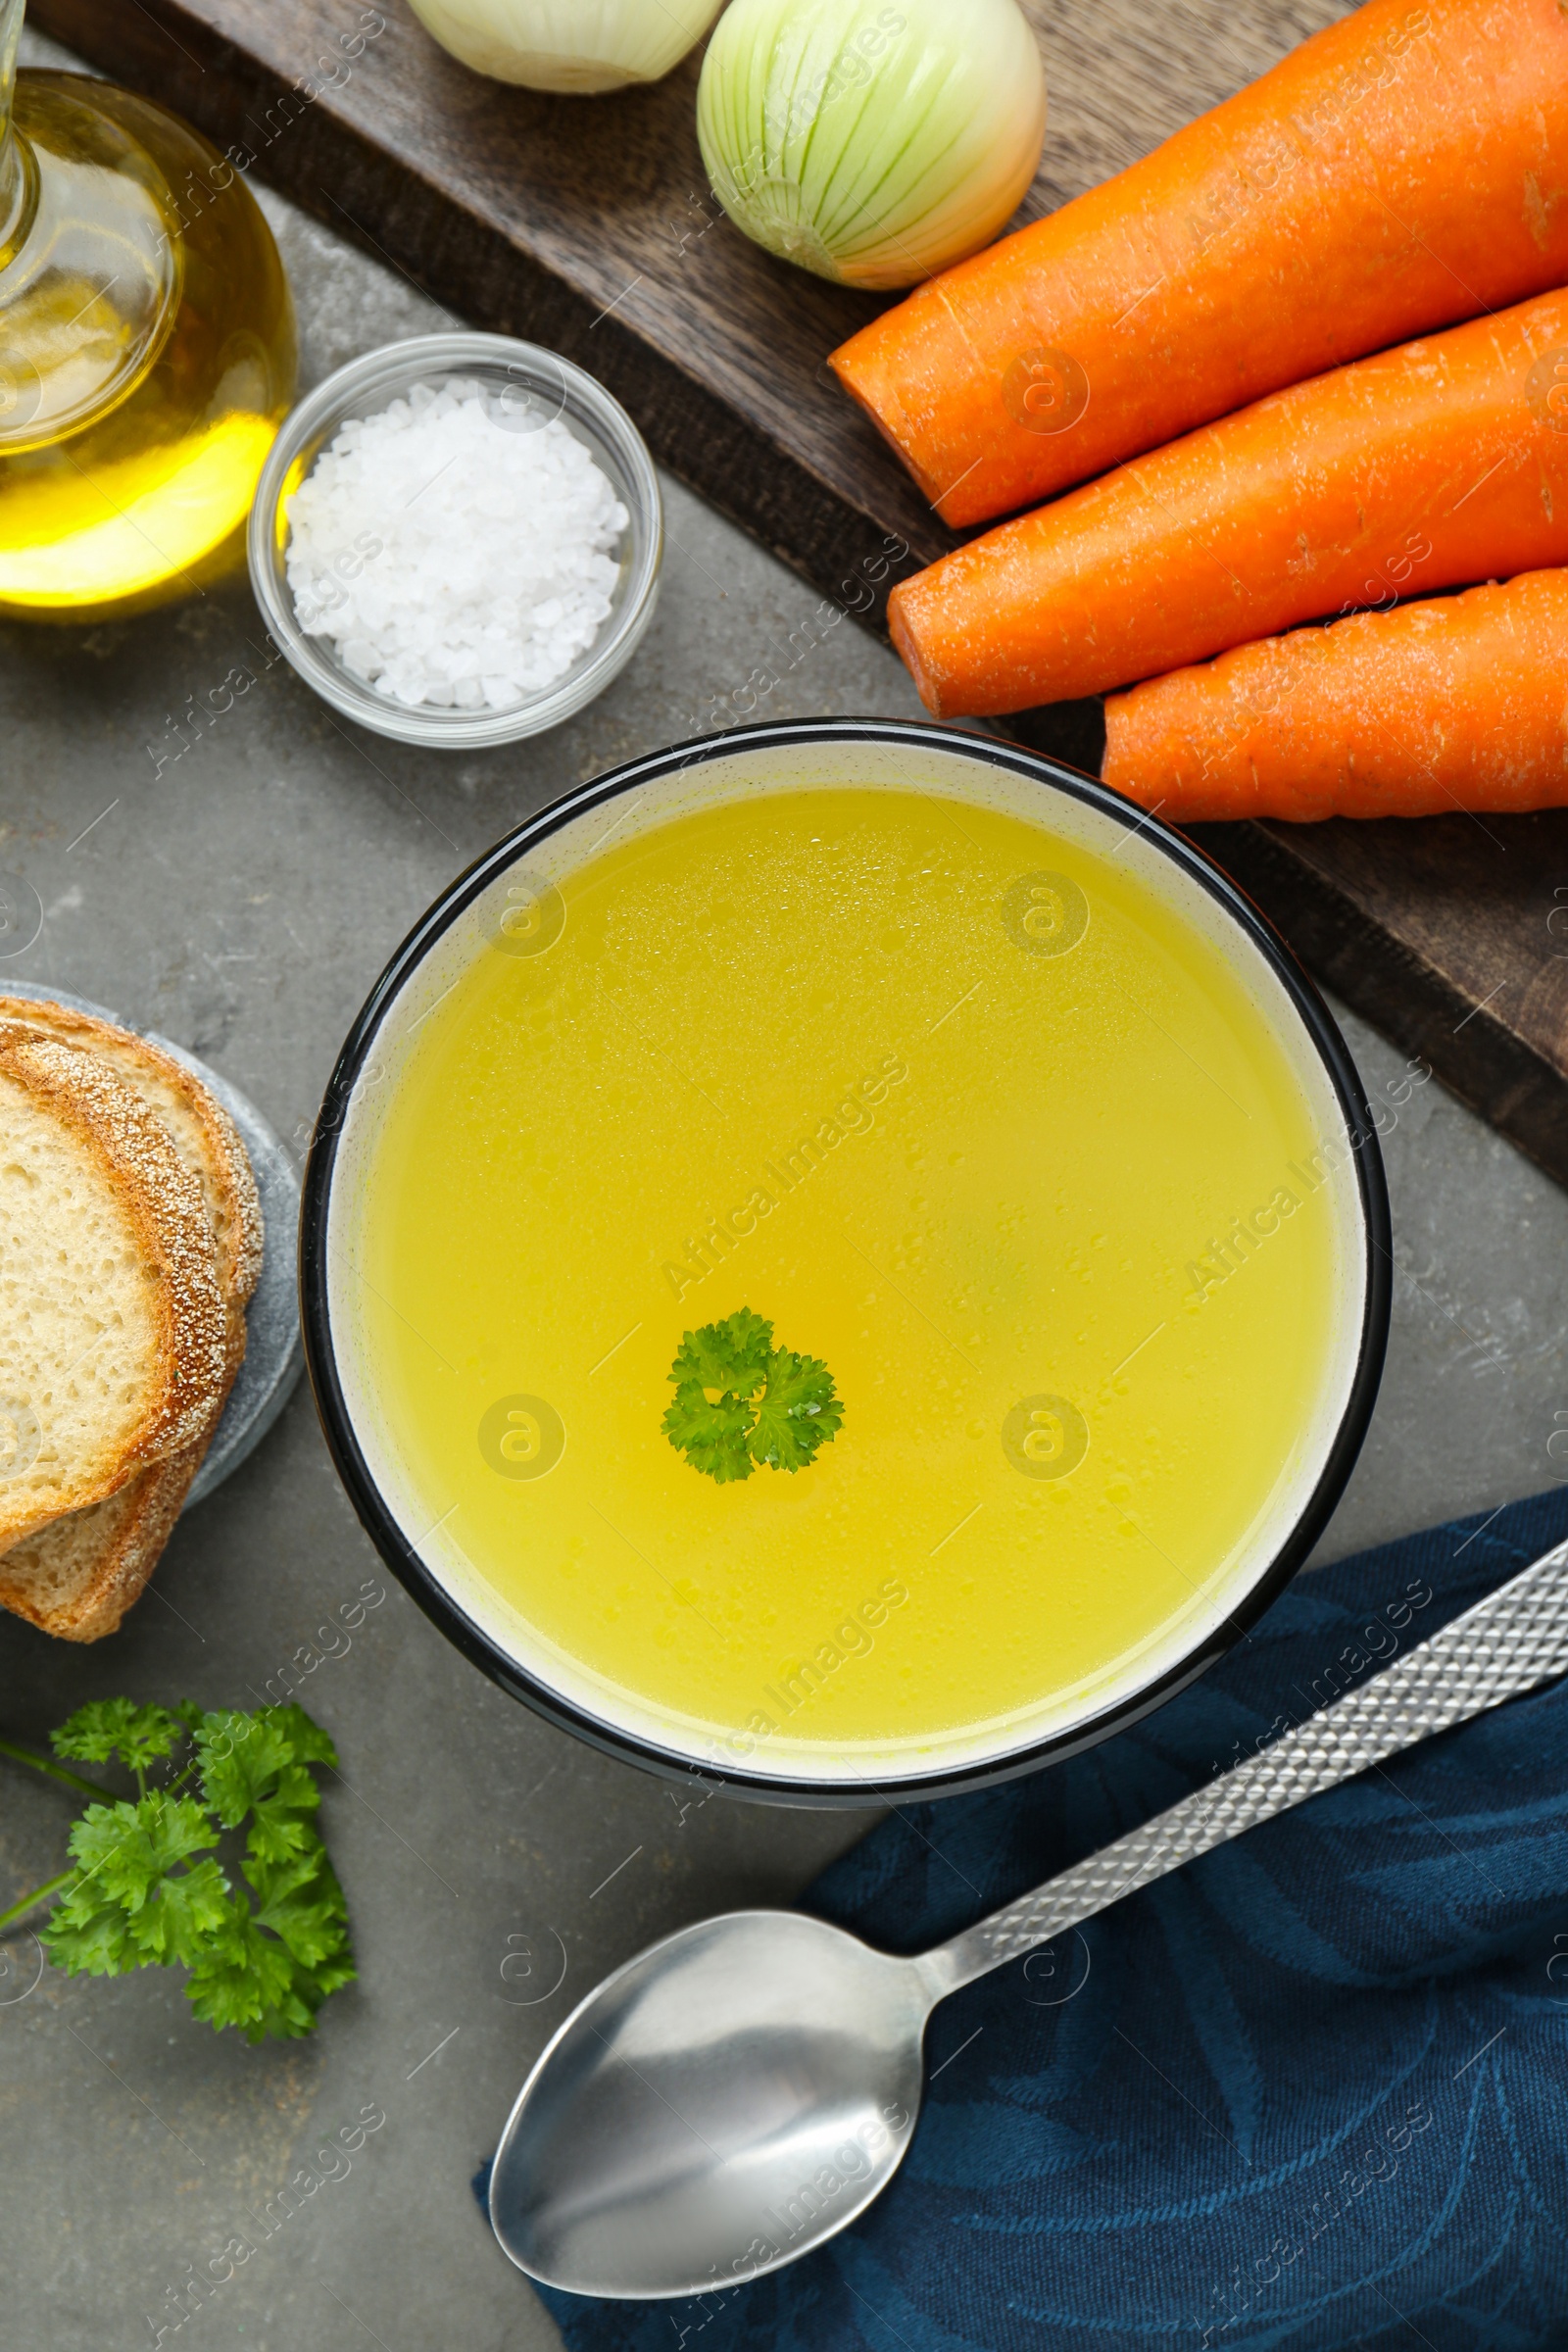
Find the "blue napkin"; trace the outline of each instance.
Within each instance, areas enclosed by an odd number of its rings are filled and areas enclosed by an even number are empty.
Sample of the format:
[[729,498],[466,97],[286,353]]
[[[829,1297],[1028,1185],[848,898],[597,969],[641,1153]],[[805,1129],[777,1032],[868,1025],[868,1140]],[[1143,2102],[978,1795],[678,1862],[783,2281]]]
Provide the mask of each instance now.
[[[630,2306],[545,2295],[572,2352],[1528,2352],[1568,2346],[1568,1684],[1495,1710],[1228,1844],[1093,1921],[1051,1955],[1017,1962],[944,2003],[929,2032],[930,2090],[908,2157],[889,2190],[853,2229],[786,2272],[691,2302]],[[903,1809],[820,1879],[806,1905],[893,1949],[933,1943],[1134,1826],[1411,1645],[1568,1534],[1568,1493],[1559,1490],[1483,1519],[1446,1525],[1298,1579],[1227,1661],[1147,1723],[1084,1756],[994,1792]]]

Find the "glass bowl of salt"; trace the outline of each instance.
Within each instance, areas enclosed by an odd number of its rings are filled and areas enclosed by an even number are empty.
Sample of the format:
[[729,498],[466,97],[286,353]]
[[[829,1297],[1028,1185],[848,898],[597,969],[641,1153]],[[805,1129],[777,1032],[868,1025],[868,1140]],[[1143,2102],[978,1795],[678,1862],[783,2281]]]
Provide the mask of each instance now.
[[621,407],[588,373],[552,352],[510,337],[459,330],[381,347],[338,369],[294,409],[281,429],[261,478],[248,531],[252,587],[273,639],[297,673],[337,711],[386,736],[423,746],[469,749],[516,740],[561,724],[595,698],[627,662],[654,617],[662,549],[662,509],[657,474],[645,443]]

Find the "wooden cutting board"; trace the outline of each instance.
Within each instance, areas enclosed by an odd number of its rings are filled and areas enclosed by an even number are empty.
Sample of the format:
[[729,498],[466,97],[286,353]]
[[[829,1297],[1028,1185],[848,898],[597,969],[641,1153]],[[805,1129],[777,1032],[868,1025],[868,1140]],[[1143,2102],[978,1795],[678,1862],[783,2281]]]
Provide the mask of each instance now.
[[[30,0],[29,21],[122,81],[168,103],[311,213],[399,269],[465,319],[553,345],[595,372],[631,411],[658,457],[842,605],[880,626],[889,585],[953,543],[872,429],[832,383],[825,356],[878,306],[773,262],[734,231],[710,194],[694,135],[695,58],[658,88],[593,100],[553,100],[480,79],[449,58],[396,0]],[[1568,1184],[1568,810],[1530,818],[1206,827],[1201,835],[1324,982]],[[1053,100],[1046,155],[1025,214],[1045,212],[1124,166],[1345,10],[1324,0],[1024,0],[1041,36]],[[1098,706],[1071,704],[1010,721],[1027,741],[1094,769],[1103,741]],[[715,678],[698,725],[729,723],[728,681]]]

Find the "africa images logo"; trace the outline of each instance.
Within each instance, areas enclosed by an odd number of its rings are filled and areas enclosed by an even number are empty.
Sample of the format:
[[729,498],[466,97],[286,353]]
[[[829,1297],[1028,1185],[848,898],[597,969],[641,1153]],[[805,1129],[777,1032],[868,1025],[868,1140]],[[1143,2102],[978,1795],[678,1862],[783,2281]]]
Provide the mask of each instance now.
[[489,1407],[479,1423],[478,1442],[481,1454],[492,1470],[508,1480],[532,1480],[546,1475],[561,1459],[565,1447],[565,1430],[559,1413],[546,1399],[530,1394],[520,1393],[500,1397]]

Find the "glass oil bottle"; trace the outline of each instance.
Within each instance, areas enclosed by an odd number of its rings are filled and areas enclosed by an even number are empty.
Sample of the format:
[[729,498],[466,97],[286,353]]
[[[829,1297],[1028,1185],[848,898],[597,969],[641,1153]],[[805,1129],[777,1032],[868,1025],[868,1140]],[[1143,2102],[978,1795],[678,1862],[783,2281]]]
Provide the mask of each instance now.
[[296,343],[292,301],[270,230],[239,173],[190,126],[153,103],[91,77],[15,69],[24,0],[0,0],[0,617],[83,621],[122,615],[200,590],[243,560],[245,523],[260,469],[294,390]]

